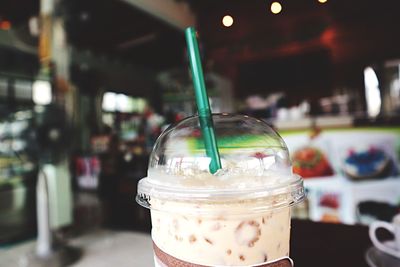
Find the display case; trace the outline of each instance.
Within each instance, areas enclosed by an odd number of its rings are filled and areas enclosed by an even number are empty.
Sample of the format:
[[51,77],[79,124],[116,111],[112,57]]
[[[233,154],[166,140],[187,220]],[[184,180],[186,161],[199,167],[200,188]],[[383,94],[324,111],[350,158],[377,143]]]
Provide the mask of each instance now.
[[35,197],[37,170],[37,163],[31,153],[35,148],[31,147],[33,142],[30,142],[34,137],[31,132],[33,120],[33,110],[20,110],[9,114],[0,118],[0,243],[11,241],[31,235],[35,232],[36,218]]

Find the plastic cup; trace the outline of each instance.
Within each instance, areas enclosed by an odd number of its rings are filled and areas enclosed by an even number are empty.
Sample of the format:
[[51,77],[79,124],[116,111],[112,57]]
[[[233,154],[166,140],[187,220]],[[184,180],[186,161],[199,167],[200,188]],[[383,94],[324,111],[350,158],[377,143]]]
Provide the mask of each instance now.
[[270,266],[277,262],[285,261],[290,265],[289,252],[290,230],[290,207],[305,198],[302,178],[293,174],[287,147],[279,135],[264,122],[247,116],[221,114],[213,116],[215,131],[222,165],[222,169],[213,175],[209,171],[210,158],[206,154],[197,117],[190,117],[167,129],[158,139],[151,154],[147,177],[139,181],[138,188],[137,203],[151,209],[152,233],[155,256],[155,266],[169,267],[182,266]]

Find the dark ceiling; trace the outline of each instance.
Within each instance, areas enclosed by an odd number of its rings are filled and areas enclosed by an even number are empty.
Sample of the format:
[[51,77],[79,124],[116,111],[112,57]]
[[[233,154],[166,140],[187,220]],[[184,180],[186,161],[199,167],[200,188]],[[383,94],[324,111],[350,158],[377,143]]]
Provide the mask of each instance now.
[[[199,29],[208,60],[213,62],[214,69],[229,76],[235,82],[237,96],[243,96],[257,92],[267,93],[284,89],[293,94],[293,92],[306,93],[331,94],[333,87],[363,88],[362,73],[364,66],[372,64],[382,64],[386,59],[400,58],[399,12],[400,8],[400,0],[329,0],[324,5],[315,0],[280,0],[284,9],[276,16],[269,11],[272,0],[191,0],[192,7],[198,15]],[[234,25],[229,28],[223,27],[221,23],[223,16],[229,14],[234,18]]]
[[[330,0],[324,5],[315,0],[282,1],[283,11],[278,15],[272,15],[268,8],[272,0],[187,0],[198,17],[198,25],[204,46],[214,60],[221,61],[231,57],[240,61],[249,61],[306,53],[328,49],[333,61],[337,63],[364,60],[372,60],[399,55],[397,48],[400,38],[398,34],[398,13],[400,9],[400,0]],[[111,55],[138,64],[161,69],[182,64],[184,57],[184,38],[182,32],[151,16],[119,0],[64,0],[64,11],[67,15],[68,36],[72,44],[78,48],[91,50],[99,54]],[[1,0],[0,5],[0,19],[8,19],[17,24],[25,23],[29,17],[38,13],[38,0]],[[221,24],[221,18],[226,14],[232,15],[235,20],[233,27],[224,29]]]
[[[72,45],[80,50],[90,50],[96,55],[109,57],[122,61],[151,68],[157,70],[181,65],[184,58],[184,37],[182,32],[151,16],[119,0],[64,0],[60,12],[66,13],[66,24],[69,41]],[[6,19],[11,21],[13,25],[27,24],[29,17],[38,15],[39,0],[28,1],[24,0],[0,0],[0,19]]]
[[182,32],[151,16],[121,1],[115,0],[69,0],[65,2],[68,16],[67,23],[70,41],[75,46],[82,49],[89,49],[97,53],[106,53],[117,57],[123,60],[127,60],[138,65],[161,69],[180,65],[183,60],[184,37]]
[[[274,15],[268,10],[272,0],[187,0],[197,17],[202,46],[205,56],[206,65],[232,79],[240,96],[258,90],[259,84],[269,84],[269,90],[277,90],[282,86],[304,90],[304,88],[317,92],[337,86],[345,86],[358,87],[362,86],[362,69],[364,65],[380,63],[387,59],[400,58],[400,39],[398,22],[400,6],[400,0],[330,0],[325,4],[321,4],[316,0],[280,0],[284,9],[279,15]],[[106,56],[156,70],[162,70],[185,65],[185,44],[182,32],[151,16],[119,0],[64,0],[63,12],[68,15],[66,22],[70,43],[81,50],[92,50],[95,55]],[[38,0],[0,0],[0,17],[11,20],[14,24],[25,23],[29,17],[38,13]],[[232,27],[226,28],[221,25],[221,18],[228,13],[236,19]],[[254,88],[250,90],[247,86],[252,84]]]
[[26,1],[24,0],[2,0],[0,3],[0,20],[9,20],[15,24],[25,23],[29,17],[37,15],[39,11],[39,0]]

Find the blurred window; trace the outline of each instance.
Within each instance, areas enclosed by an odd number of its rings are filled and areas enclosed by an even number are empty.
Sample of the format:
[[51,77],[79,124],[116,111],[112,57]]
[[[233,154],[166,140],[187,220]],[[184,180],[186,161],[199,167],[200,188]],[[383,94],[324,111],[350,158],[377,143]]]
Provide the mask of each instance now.
[[377,76],[375,72],[371,67],[368,67],[364,69],[364,75],[365,91],[367,107],[367,112],[370,117],[375,117],[379,115],[381,108],[381,95],[379,87],[379,82]]
[[49,81],[39,80],[37,80],[33,82],[32,89],[32,94],[33,102],[38,105],[47,105],[51,103],[52,97],[51,85]]
[[32,98],[32,82],[27,80],[16,80],[14,85],[15,91],[15,98],[21,100],[31,100]]
[[110,112],[114,112],[116,111],[128,113],[143,113],[147,104],[146,100],[142,98],[135,97],[131,97],[124,94],[118,94],[111,92],[106,92],[103,96],[102,107],[103,111]]

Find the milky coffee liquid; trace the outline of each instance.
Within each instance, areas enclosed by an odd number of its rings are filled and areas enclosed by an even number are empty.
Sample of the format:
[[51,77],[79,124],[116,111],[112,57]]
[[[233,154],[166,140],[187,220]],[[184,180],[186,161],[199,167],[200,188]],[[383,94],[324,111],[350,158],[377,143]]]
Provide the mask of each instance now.
[[[183,261],[208,266],[246,266],[268,262],[289,256],[290,222],[290,208],[286,207],[269,211],[250,213],[252,206],[251,202],[240,205],[225,205],[222,210],[216,207],[214,212],[208,205],[208,214],[201,214],[202,206],[194,203],[179,203],[178,208],[176,202],[158,201],[152,200],[151,216],[152,220],[152,238],[155,245],[163,252]],[[179,213],[179,209],[186,210],[194,210],[189,214]],[[199,213],[195,214],[197,209]]]

